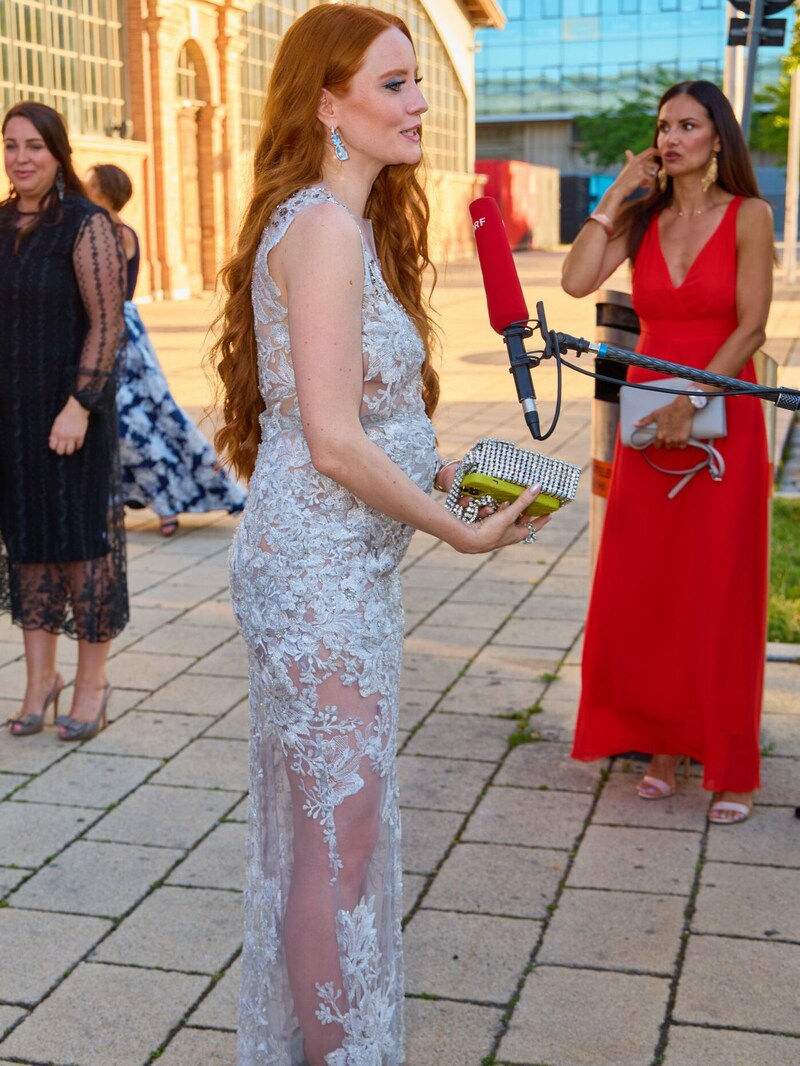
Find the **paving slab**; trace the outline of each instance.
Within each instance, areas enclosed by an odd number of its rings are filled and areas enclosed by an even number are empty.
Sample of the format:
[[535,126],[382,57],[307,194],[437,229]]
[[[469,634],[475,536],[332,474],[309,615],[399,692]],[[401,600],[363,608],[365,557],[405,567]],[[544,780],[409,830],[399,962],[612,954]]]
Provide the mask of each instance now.
[[205,657],[232,635],[231,631],[220,630],[190,625],[180,621],[173,621],[141,639],[132,650],[136,652],[158,655],[172,655]]
[[470,673],[458,680],[442,699],[437,709],[443,712],[475,715],[504,716],[526,711],[538,702],[546,689],[546,683],[533,680],[505,680],[496,676],[483,676]]
[[415,755],[401,754],[397,761],[401,801],[404,807],[466,813],[473,808],[495,768],[482,762]]
[[692,928],[699,932],[793,941],[800,944],[800,869],[789,869],[708,862],[703,868]]
[[499,629],[508,615],[508,606],[504,604],[481,603],[477,602],[469,604],[449,601],[436,607],[426,620],[428,624],[446,629],[466,628],[479,630],[489,635]]
[[12,1003],[34,1005],[113,927],[110,922],[92,918],[61,914],[45,914],[8,907],[0,910],[0,959],[15,960],[14,965],[3,965],[0,969],[0,999]]
[[516,618],[522,619],[529,618],[533,619],[567,620],[584,623],[586,614],[586,600],[584,596],[573,597],[565,595],[547,595],[537,588],[533,594],[516,607],[514,614]]
[[[0,1046],[0,1053],[27,1061],[96,1066],[142,1066],[164,1041],[186,1012],[207,987],[208,979],[204,977],[83,962]],[[120,1018],[130,1017],[131,1005],[135,1005],[135,1024],[120,1025]]]
[[405,918],[416,905],[420,895],[429,880],[425,875],[404,873],[402,879],[403,883],[402,888],[403,912]]
[[236,629],[236,624],[226,590],[224,601],[209,601],[198,605],[185,613],[182,617],[182,621],[191,625],[201,625],[219,628]]
[[440,864],[463,822],[463,815],[458,813],[421,810],[403,807],[401,811],[402,829],[402,863],[404,873],[431,874]]
[[514,730],[516,723],[505,719],[493,719],[477,716],[442,714],[434,712],[415,733],[404,749],[404,754],[438,756],[453,759],[474,760],[495,763],[508,748],[508,738]]
[[189,1025],[236,1031],[238,1020],[238,1006],[241,978],[241,956],[227,968],[222,976],[212,987],[208,994],[188,1018]]
[[149,785],[143,785],[95,824],[85,837],[90,840],[155,846],[187,850],[192,847],[228,813],[232,800],[230,794],[220,791]]
[[759,807],[766,805],[778,805],[791,806],[797,804],[800,791],[798,787],[798,769],[796,760],[788,757],[764,757],[762,761],[761,775],[762,781],[762,788],[756,795],[756,802]]
[[[108,722],[112,723],[122,716],[131,709],[139,705],[149,694],[149,690],[126,687],[125,688],[115,685],[113,693],[107,709]],[[94,747],[94,740],[100,739],[96,737],[91,743]]]
[[531,592],[531,581],[526,582],[495,580],[488,576],[479,573],[467,579],[447,600],[453,604],[467,604],[478,609],[483,605],[499,605],[511,609],[521,602]]
[[662,829],[686,829],[701,833],[706,825],[706,814],[709,802],[709,794],[703,790],[700,777],[693,773],[687,782],[680,774],[676,790],[672,796],[651,801],[643,800],[636,794],[636,786],[645,772],[642,766],[641,772],[615,772],[610,774],[599,798],[593,819],[594,824],[649,827]]
[[250,731],[250,716],[249,699],[246,698],[221,717],[209,725],[205,725],[203,735],[207,738],[216,738],[249,741]]
[[[14,737],[6,730],[0,730],[0,771],[12,773],[37,774],[61,759],[65,758],[68,753],[63,742],[59,742],[55,728],[48,725],[43,733],[22,737]],[[10,704],[6,718],[17,715],[19,703],[16,699],[12,705],[11,701],[4,701]]]
[[[190,670],[190,674],[202,674],[207,676],[220,677],[246,678],[248,673],[248,662],[246,646],[236,630],[236,634],[209,654],[203,655]],[[187,627],[199,631],[209,629],[210,633],[218,636],[224,631],[207,627]]]
[[135,757],[95,754],[93,748],[82,746],[68,757],[42,773],[16,795],[18,799],[30,803],[47,803],[56,798],[60,804],[105,809],[133,790],[160,766],[160,760]]
[[463,662],[452,658],[445,659],[432,655],[404,652],[401,677],[401,689],[420,689],[425,690],[436,689],[441,692],[448,688],[458,677],[463,667]]
[[213,677],[187,673],[162,686],[140,705],[142,709],[149,710],[180,712],[197,715],[220,716],[248,696],[247,678]]
[[655,977],[552,967],[538,967],[527,977],[519,1002],[513,1012],[507,1033],[499,1044],[498,1061],[505,1063],[546,1064],[550,1066],[643,1066],[652,1062],[669,994],[669,980]]
[[109,660],[108,670],[111,683],[116,687],[153,690],[159,688],[174,677],[182,673],[194,663],[193,657],[181,655],[154,655],[142,653],[132,650],[119,653]]
[[[768,713],[763,715],[761,726],[761,749],[766,754],[772,754],[777,751],[785,756],[800,757],[800,716],[795,713],[788,714],[784,713],[778,714]],[[792,699],[795,705],[797,701],[797,695],[792,698],[786,695],[786,700]]]
[[404,931],[404,954],[406,969],[406,991],[411,995],[430,995],[485,1004],[505,1005],[513,994],[540,935],[541,923],[533,921],[427,910],[423,908],[416,912]]
[[707,857],[712,860],[744,863],[750,865],[759,864],[800,868],[800,835],[793,808],[771,807],[761,807],[757,804],[754,813],[749,820],[734,826],[711,826],[707,848]]
[[800,1035],[800,1014],[797,1009],[797,991],[800,986],[800,945],[713,936],[693,936],[689,940],[673,1016],[681,1022],[748,1029]]
[[542,848],[525,848],[506,845],[458,843],[446,859],[425,899],[425,908],[529,918],[545,918],[566,869],[567,857],[564,852]]
[[591,825],[587,831],[568,879],[569,887],[602,888],[668,894],[688,895],[691,889],[702,840],[701,835],[683,831],[597,826]]
[[535,682],[542,679],[542,675],[555,673],[558,669],[563,655],[561,651],[532,650],[491,644],[481,650],[470,665],[466,675],[467,678],[483,676],[503,679]]
[[509,752],[493,784],[545,790],[568,791],[594,793],[599,785],[601,772],[607,768],[609,760],[602,760],[592,763],[579,762],[570,758],[570,745],[556,743],[521,744]]
[[224,969],[241,946],[243,931],[243,915],[242,900],[239,893],[207,889],[190,889],[168,885],[157,889],[98,947],[94,956],[98,961],[125,965],[214,974]]
[[663,1066],[690,1066],[722,1064],[730,1066],[789,1066],[800,1061],[800,1040],[787,1037],[680,1025],[672,1025]]
[[4,773],[0,773],[0,801],[8,796],[23,785],[30,781],[30,775],[23,775]]
[[31,870],[0,866],[0,898],[7,896],[14,889],[31,874]]
[[537,617],[528,618],[513,614],[492,640],[492,644],[522,647],[529,649],[556,649],[565,651],[573,645],[583,626],[583,621],[549,619]]
[[92,753],[150,757],[162,760],[174,755],[208,727],[208,719],[195,715],[135,710],[113,723],[92,742]]
[[412,655],[416,654],[457,660],[462,663],[472,658],[488,640],[492,631],[487,628],[475,628],[439,625],[426,621],[414,629],[414,633],[405,640],[404,654]]
[[406,1060],[410,1066],[475,1066],[491,1051],[502,1018],[502,1012],[499,1008],[485,1007],[448,1001],[406,998],[404,1009],[406,1038],[405,1043]]
[[167,884],[242,891],[244,887],[246,868],[245,858],[246,826],[241,823],[225,823],[217,826],[173,871],[167,879]]
[[677,896],[567,888],[562,894],[547,930],[537,960],[541,962],[580,967],[631,971],[670,976],[675,968],[684,923],[685,899]]
[[524,845],[530,847],[571,849],[582,830],[591,808],[592,796],[496,786],[490,788],[471,817],[461,838],[464,841]]
[[152,884],[161,880],[182,853],[176,850],[128,845],[77,841],[39,871],[16,892],[12,901],[14,906],[38,910],[67,911],[79,914],[115,917],[121,916],[148,892]]
[[0,804],[0,863],[33,869],[39,866],[50,856],[59,851],[87,829],[99,816],[99,812],[40,804],[25,804],[10,800]]
[[[0,1038],[10,1030],[11,1026],[17,1024],[25,1016],[26,1012],[23,1008],[15,1006],[0,1004]],[[6,1062],[9,1060],[0,1059],[0,1062]]]
[[236,1034],[205,1029],[183,1028],[176,1034],[158,1060],[159,1066],[231,1066],[236,1057]]
[[399,702],[398,729],[409,731],[417,727],[439,702],[441,698],[441,692],[434,690],[418,690],[401,688]]
[[224,739],[209,739],[199,738],[173,758],[153,779],[153,784],[188,786],[204,788],[215,788],[245,793],[249,785],[248,742]]

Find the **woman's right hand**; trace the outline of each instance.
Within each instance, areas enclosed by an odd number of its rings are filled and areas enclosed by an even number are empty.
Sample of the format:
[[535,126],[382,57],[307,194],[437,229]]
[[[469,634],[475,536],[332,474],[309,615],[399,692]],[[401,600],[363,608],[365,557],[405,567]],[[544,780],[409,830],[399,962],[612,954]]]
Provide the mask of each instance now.
[[631,150],[625,149],[626,162],[613,184],[617,188],[624,199],[631,195],[639,189],[646,189],[648,192],[654,188],[657,178],[660,162],[656,148],[650,147],[638,154],[634,154]]
[[455,528],[453,536],[445,539],[458,551],[467,554],[477,554],[489,552],[501,547],[521,543],[529,537],[532,531],[538,532],[550,519],[551,515],[545,515],[534,518],[523,514],[541,490],[538,484],[524,490],[516,500],[510,503],[501,504],[496,512],[473,523],[463,523],[458,519],[459,528]]

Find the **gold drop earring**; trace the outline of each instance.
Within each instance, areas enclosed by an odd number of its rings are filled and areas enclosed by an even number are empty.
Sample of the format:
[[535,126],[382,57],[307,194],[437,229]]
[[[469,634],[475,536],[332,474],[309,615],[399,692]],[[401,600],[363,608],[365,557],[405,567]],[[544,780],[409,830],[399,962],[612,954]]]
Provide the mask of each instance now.
[[706,171],[701,180],[701,188],[704,193],[716,182],[718,175],[718,169],[717,156],[713,154]]
[[659,188],[662,193],[666,192],[668,179],[666,169],[662,166],[657,173],[657,180]]

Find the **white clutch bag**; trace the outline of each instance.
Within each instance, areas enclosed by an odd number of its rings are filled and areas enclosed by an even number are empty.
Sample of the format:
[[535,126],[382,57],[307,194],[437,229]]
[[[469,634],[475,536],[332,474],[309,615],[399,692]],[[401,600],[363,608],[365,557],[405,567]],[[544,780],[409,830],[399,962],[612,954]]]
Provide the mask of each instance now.
[[[648,390],[625,385],[620,388],[620,432],[622,444],[642,449],[652,442],[655,432],[655,425],[649,425],[636,428],[635,423],[655,410],[671,402],[673,396],[660,397],[652,389],[664,390],[672,394],[697,391],[697,384],[681,378],[667,378],[647,382]],[[691,437],[695,440],[711,440],[726,436],[726,416],[724,394],[710,396],[707,406],[693,415]]]
[[682,479],[666,494],[672,499],[699,472],[707,466],[712,480],[720,481],[726,471],[723,455],[709,442],[726,436],[726,415],[724,394],[709,396],[708,405],[694,414],[688,445],[699,449],[705,454],[701,461],[686,469],[672,470],[657,465],[646,453],[655,436],[654,424],[637,427],[635,422],[672,401],[669,395],[662,398],[652,389],[663,390],[672,395],[684,391],[697,391],[697,384],[681,378],[666,378],[647,382],[648,390],[625,385],[620,388],[620,436],[622,444],[643,452],[647,461],[655,470]]

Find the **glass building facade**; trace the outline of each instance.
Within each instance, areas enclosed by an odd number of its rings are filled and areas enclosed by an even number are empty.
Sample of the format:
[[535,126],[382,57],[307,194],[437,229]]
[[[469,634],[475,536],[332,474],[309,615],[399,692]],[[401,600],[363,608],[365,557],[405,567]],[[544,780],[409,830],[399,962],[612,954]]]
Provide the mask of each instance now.
[[123,118],[125,98],[123,67],[123,0],[0,0],[0,113],[4,113],[18,99],[33,99],[52,105],[66,118],[71,131],[83,134],[106,134],[119,127]]
[[[701,78],[722,84],[730,7],[725,0],[502,0],[508,22],[504,30],[481,30],[477,32],[476,83],[478,119],[519,120],[565,119],[618,106],[621,101],[632,98],[640,87],[660,83],[659,71],[672,81]],[[782,49],[759,48],[757,84],[776,81]],[[792,7],[780,14],[788,17],[787,46],[790,40]]]

